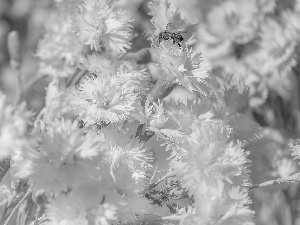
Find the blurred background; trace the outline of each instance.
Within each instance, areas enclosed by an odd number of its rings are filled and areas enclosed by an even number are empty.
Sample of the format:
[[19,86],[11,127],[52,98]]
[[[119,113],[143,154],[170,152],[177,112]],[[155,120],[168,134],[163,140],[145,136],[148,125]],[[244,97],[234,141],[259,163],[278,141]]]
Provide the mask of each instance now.
[[[196,35],[197,42],[193,48],[199,48],[206,59],[210,61],[214,74],[234,74],[250,87],[249,114],[264,129],[262,138],[248,144],[246,148],[250,153],[250,158],[253,162],[251,169],[252,183],[258,184],[268,180],[287,177],[300,170],[297,160],[292,160],[288,144],[295,143],[300,134],[300,64],[299,60],[300,52],[300,1],[294,0],[193,0],[190,1],[174,0],[174,3],[189,20],[198,24]],[[36,53],[39,41],[43,38],[45,27],[52,13],[56,11],[54,0],[0,0],[0,90],[6,94],[9,101],[13,101],[16,91],[16,72],[10,68],[7,47],[7,34],[14,29],[20,33],[22,52],[21,78],[24,85],[33,81],[35,82],[24,94],[23,98],[27,103],[28,108],[35,112],[39,112],[44,107],[45,101],[45,89],[52,78],[48,76],[35,80],[39,75],[39,64],[40,60]],[[252,206],[256,213],[256,224],[261,225],[269,224],[276,225],[300,225],[300,184],[286,184],[259,189],[255,189],[250,192],[253,202]],[[130,51],[134,52],[150,46],[145,36],[152,28],[147,5],[149,1],[139,0],[115,0],[122,7],[128,10],[133,18],[134,33],[133,44]],[[179,86],[171,95],[175,97],[182,95],[182,91]],[[148,67],[155,75],[155,66],[149,62]]]

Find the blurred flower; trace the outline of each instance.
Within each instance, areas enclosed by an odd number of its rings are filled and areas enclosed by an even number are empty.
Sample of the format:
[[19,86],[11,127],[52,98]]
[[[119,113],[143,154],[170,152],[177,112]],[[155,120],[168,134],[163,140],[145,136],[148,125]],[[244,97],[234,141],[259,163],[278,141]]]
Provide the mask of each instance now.
[[[224,103],[225,103],[227,107],[236,112],[242,111],[246,108],[248,104],[249,94],[249,89],[241,80],[236,82],[232,81],[228,81],[231,83],[229,84],[225,83],[223,87],[223,92],[222,96],[224,96]],[[232,77],[232,80],[234,80],[234,77]]]
[[246,44],[253,40],[258,34],[260,22],[262,16],[256,0],[228,0],[220,2],[218,1],[208,1],[204,0],[199,4],[203,12],[201,22],[199,25],[197,37],[198,39],[197,46],[205,55],[211,64],[214,65],[218,59],[225,60],[234,51],[235,45],[239,45]]
[[27,142],[25,136],[33,114],[25,109],[25,103],[23,103],[17,107],[13,106],[8,103],[4,94],[0,92],[0,150],[0,160],[4,159],[8,157],[24,144]]
[[246,58],[244,59],[247,65],[248,65],[254,70],[265,76],[269,74],[275,75],[279,74],[283,77],[295,64],[295,55],[294,51],[297,43],[296,38],[297,33],[291,29],[283,26],[275,20],[271,19],[266,19],[264,24],[262,26],[262,32],[260,33],[261,39],[259,43],[259,49],[252,54],[248,54]]
[[256,33],[259,24],[258,9],[255,0],[227,0],[218,5],[214,6],[208,14],[207,17],[207,29],[214,35],[221,39],[228,40],[235,42],[240,44],[249,42],[253,38]]
[[134,22],[133,20],[134,25],[141,25],[144,21],[144,17],[140,14],[139,9],[143,3],[145,1],[143,0],[114,0],[114,4],[119,8],[125,9],[127,13],[131,15],[132,18],[134,18]]
[[55,221],[59,222],[58,223],[58,224],[62,223],[63,220],[67,220],[71,221],[76,224],[77,223],[82,222],[82,224],[87,224],[87,222],[85,218],[84,219],[85,215],[81,215],[77,212],[80,212],[78,208],[79,208],[74,200],[75,199],[69,198],[71,197],[60,195],[62,196],[59,196],[55,199],[49,199],[49,203],[47,205],[46,214],[47,212],[47,217],[54,222]]
[[55,0],[57,7],[60,8],[68,14],[72,13],[78,5],[79,4],[83,2],[83,0]]
[[112,75],[110,74],[115,74],[119,66],[116,61],[117,60],[109,59],[109,58],[104,56],[104,54],[90,54],[92,55],[87,55],[87,57],[85,58],[81,58],[81,61],[82,67],[86,69],[94,74],[98,75],[103,74]]
[[32,185],[34,189],[39,189],[48,192],[58,193],[70,187],[75,187],[99,175],[96,165],[97,165],[97,156],[100,155],[101,149],[101,143],[91,132],[84,135],[83,131],[78,128],[78,121],[63,120],[56,120],[46,128],[45,132],[40,134],[36,131],[33,135],[36,140],[24,149],[23,154],[24,159],[20,159],[16,164],[16,171],[15,176],[21,178],[28,178],[28,182]]
[[259,0],[257,1],[258,7],[262,12],[263,14],[267,13],[271,13],[274,12],[274,11],[276,7],[276,3],[279,1],[273,0]]
[[[103,201],[92,194],[101,194],[102,199],[104,192],[101,192],[101,189],[96,189],[100,187],[97,183],[94,182],[84,186],[86,188],[80,188],[86,192],[78,193],[75,189],[75,193],[72,192],[71,195],[62,195],[58,196],[54,199],[50,199],[46,211],[47,217],[51,220],[44,225],[48,225],[56,224],[63,225],[87,225],[92,223],[94,224],[109,225],[111,220],[116,220],[116,208],[113,204],[106,203],[99,205],[99,201]],[[86,196],[89,200],[94,198],[93,204],[89,205],[86,204]],[[91,188],[95,191],[89,192]]]
[[71,119],[75,119],[75,115],[72,115],[69,108],[67,107],[66,106],[66,100],[65,100],[67,96],[65,85],[66,84],[59,79],[55,78],[49,83],[49,84],[47,88],[46,89],[45,105],[44,109],[42,109],[35,120],[35,129],[39,123],[41,129],[43,130],[46,124],[51,124],[53,120],[59,118],[63,117]]
[[0,206],[2,206],[3,205],[13,197],[13,194],[10,188],[6,185],[0,185]]
[[281,24],[275,20],[270,18],[265,20],[261,27],[262,31],[260,33],[260,40],[257,42],[256,51],[251,52],[243,57],[242,62],[250,73],[250,77],[258,77],[260,82],[264,82],[269,88],[274,90],[284,98],[289,98],[291,90],[293,89],[293,79],[292,69],[296,64],[296,57],[297,33],[293,27],[289,27]]
[[246,191],[240,190],[239,186],[247,184],[249,177],[248,173],[251,172],[247,168],[250,162],[247,158],[247,154],[240,148],[241,144],[228,143],[230,128],[220,121],[209,120],[205,121],[200,121],[192,127],[192,133],[187,137],[187,141],[177,146],[178,150],[179,160],[174,159],[171,163],[171,167],[175,170],[177,177],[182,183],[182,187],[187,189],[190,196],[193,196],[195,200],[195,209],[194,214],[182,215],[183,221],[179,224],[206,224],[212,221],[222,224],[234,224],[244,220],[251,224],[253,213],[248,207],[251,202]]
[[[299,17],[296,13],[289,9],[284,10],[273,1],[267,1],[263,0],[255,1],[248,1],[244,4],[244,0],[234,1],[229,0],[223,2],[220,6],[212,7],[212,14],[215,8],[219,14],[211,15],[211,23],[204,23],[200,26],[198,31],[199,43],[198,47],[202,50],[205,55],[214,68],[221,68],[230,74],[235,74],[242,77],[246,84],[250,86],[250,106],[258,106],[265,102],[268,95],[268,88],[274,90],[282,97],[286,99],[290,97],[293,87],[293,74],[292,69],[296,64],[296,48],[299,38]],[[228,15],[230,15],[230,6],[233,14],[241,15],[242,18],[237,18],[242,27],[237,26],[229,27],[223,30],[225,24],[227,20],[216,15],[222,14],[218,10],[226,12],[226,7],[221,8],[224,4],[228,6]],[[274,9],[281,11],[274,15]],[[219,23],[224,25],[218,27]]]
[[295,157],[293,158],[295,159],[300,159],[300,150],[299,139],[298,142],[296,144],[292,145],[290,145],[292,153],[290,154]]
[[277,171],[279,176],[282,178],[286,178],[292,175],[297,171],[297,167],[292,159],[284,158],[278,162],[278,167]]
[[60,10],[55,10],[50,16],[46,24],[46,32],[43,38],[39,41],[37,50],[36,55],[40,60],[39,71],[41,74],[45,74],[50,75],[54,77],[66,77],[74,73],[76,69],[75,66],[77,61],[81,54],[82,45],[78,41],[75,36],[72,32],[70,21],[66,15]]
[[225,148],[225,144],[227,140],[229,132],[225,126],[220,123],[214,122],[206,122],[208,123],[197,124],[193,130],[193,132],[188,136],[187,141],[180,145],[179,146],[179,151],[177,151],[181,153],[181,160],[178,162],[174,160],[173,162],[174,170],[178,172],[178,176],[182,182],[182,186],[188,190],[191,195],[195,195],[199,187],[199,183],[205,183],[206,179],[212,179],[212,177],[208,177],[205,179],[206,175],[205,176],[204,170],[206,170],[206,167],[213,166],[212,162],[216,163],[218,158],[224,153]]
[[119,167],[115,172],[115,180],[113,184],[113,188],[110,192],[106,194],[106,200],[109,202],[113,202],[117,208],[117,213],[118,219],[124,222],[131,222],[136,220],[138,215],[148,214],[151,208],[150,200],[140,194],[144,188],[141,183],[135,181],[132,173],[129,168],[126,164],[122,163]]
[[128,23],[131,22],[130,18],[125,12],[113,6],[113,2],[106,0],[85,0],[82,4],[78,5],[77,10],[73,13],[72,17],[72,22],[73,28],[77,36],[85,45],[89,45],[91,49],[100,50],[103,45],[104,48],[108,48],[119,54],[125,53],[126,49],[130,49],[130,45],[129,41],[131,37],[131,25]]
[[117,218],[116,213],[117,209],[114,205],[106,203],[103,204],[97,207],[91,212],[91,216],[89,217],[96,218],[92,220],[93,222],[93,223],[101,225],[110,225],[112,220],[117,220]]
[[254,211],[250,210],[248,205],[252,202],[248,196],[247,192],[246,192],[238,187],[234,187],[221,195],[214,198],[204,197],[201,202],[197,203],[195,209],[194,213],[189,213],[186,215],[183,214],[183,219],[180,223],[180,225],[196,224],[203,225],[207,224],[234,225],[244,224],[247,225],[254,225],[253,219]]

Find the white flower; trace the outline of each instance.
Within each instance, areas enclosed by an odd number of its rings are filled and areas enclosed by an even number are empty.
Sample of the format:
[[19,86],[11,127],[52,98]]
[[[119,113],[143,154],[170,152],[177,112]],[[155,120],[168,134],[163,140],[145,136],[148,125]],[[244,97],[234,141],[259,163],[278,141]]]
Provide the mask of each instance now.
[[155,0],[150,2],[148,6],[150,10],[150,13],[149,13],[152,17],[151,21],[154,26],[156,27],[159,32],[161,32],[165,30],[168,23],[170,23],[173,25],[178,25],[182,26],[184,23],[184,21],[177,7],[173,4],[172,5],[172,1],[166,0]]
[[72,109],[86,125],[92,125],[90,124],[100,123],[104,121],[108,123],[111,122],[120,122],[130,118],[131,114],[135,109],[138,102],[138,96],[135,92],[136,87],[130,80],[117,76],[106,76],[102,74],[97,77],[89,78],[85,78],[77,90],[70,93],[69,98],[69,105]]
[[196,91],[200,93],[207,93],[209,89],[205,84],[205,80],[209,77],[210,70],[210,66],[208,64],[203,58],[200,51],[196,51],[192,52],[192,50],[186,47],[182,48],[175,44],[171,40],[162,42],[157,46],[153,46],[154,57],[155,61],[159,63],[168,79],[178,79],[181,85],[191,92]]
[[300,149],[299,140],[296,141],[298,142],[294,145],[291,145],[290,143],[291,152],[292,150],[291,156],[294,156],[294,159],[300,159]]
[[238,187],[234,187],[226,191],[223,190],[221,196],[203,196],[203,199],[197,202],[193,213],[183,214],[183,217],[179,225],[205,225],[209,224],[230,225],[238,225],[242,224],[247,225],[254,225],[253,221],[254,211],[249,209],[249,204],[251,204],[248,194],[245,190],[242,190]]
[[130,169],[125,163],[121,163],[115,172],[115,180],[113,184],[113,188],[111,192],[106,194],[106,202],[113,202],[117,208],[117,213],[118,219],[124,222],[130,222],[136,220],[138,214],[142,214],[149,213],[151,207],[150,200],[140,194],[144,187],[141,182],[136,182]]
[[96,166],[98,157],[101,153],[101,144],[95,136],[90,133],[84,135],[84,132],[78,128],[78,122],[72,122],[69,120],[65,121],[64,119],[61,120],[55,120],[51,125],[47,126],[44,133],[40,134],[36,131],[33,135],[37,140],[23,150],[23,156],[24,158],[15,163],[16,169],[15,176],[19,178],[28,178],[28,182],[32,185],[33,188],[42,190],[48,193],[50,192],[58,193],[70,187],[75,187],[93,178],[98,176],[98,171]]
[[199,27],[197,36],[199,40],[197,43],[197,47],[199,47],[211,63],[216,63],[218,59],[224,60],[231,54],[232,54],[236,44],[247,44],[257,36],[261,21],[263,16],[256,0],[225,0],[227,1],[216,2],[200,1],[198,4],[203,13],[200,13],[201,21]]
[[99,54],[95,53],[87,56],[86,58],[81,58],[82,67],[86,69],[92,73],[100,76],[104,74],[108,76],[111,76],[116,74],[121,77],[125,79],[131,80],[132,84],[139,93],[144,95],[150,89],[151,85],[152,78],[150,74],[146,70],[144,67],[140,67],[131,61],[125,61],[121,60],[111,57],[107,54]]
[[201,196],[201,193],[214,193],[213,185],[217,191],[220,182],[229,185],[242,185],[249,181],[249,171],[247,167],[250,161],[246,158],[247,154],[241,149],[239,144],[228,143],[230,131],[230,128],[223,123],[218,121],[197,122],[192,128],[192,133],[187,138],[186,142],[177,146],[177,151],[180,157],[180,161],[174,160],[172,161],[171,165],[178,173],[178,177],[182,182],[182,186],[188,190],[190,195]]
[[90,54],[92,55],[87,55],[87,57],[81,59],[82,67],[83,67],[88,70],[94,74],[98,75],[101,74],[106,74],[108,75],[115,74],[115,73],[119,66],[116,62],[116,60],[110,59],[109,58],[104,56],[104,54]]
[[106,128],[100,131],[104,134],[104,139],[108,142],[109,148],[107,152],[108,154],[108,161],[110,164],[110,173],[115,180],[115,173],[120,169],[118,169],[121,164],[125,164],[132,171],[132,175],[135,180],[140,181],[146,177],[146,173],[152,166],[151,164],[153,160],[152,156],[148,149],[144,147],[144,143],[139,141],[137,138],[133,138],[130,134],[126,132],[118,131],[117,127],[111,126],[108,128]]
[[46,24],[46,32],[43,38],[39,42],[37,51],[36,55],[41,61],[39,65],[39,73],[44,74],[50,75],[54,77],[66,77],[74,73],[76,69],[75,66],[79,57],[81,53],[82,46],[76,38],[76,36],[72,33],[70,21],[66,16],[61,10],[56,10],[50,17]]
[[6,185],[0,185],[0,206],[4,205],[7,201],[9,201],[13,195],[13,194],[10,188]]
[[103,204],[97,207],[90,213],[92,218],[94,217],[95,224],[100,225],[110,225],[112,220],[116,220],[117,218],[116,214],[117,212],[117,207],[114,206],[114,205],[106,203]]
[[208,14],[207,17],[208,24],[207,25],[207,29],[209,29],[212,34],[222,39],[229,40],[239,43],[246,43],[250,41],[254,36],[258,28],[259,22],[259,10],[254,0],[227,0],[218,5],[215,5]]
[[109,203],[103,203],[104,195],[107,191],[107,185],[103,182],[99,182],[95,181],[84,184],[79,187],[72,190],[70,194],[68,195],[63,194],[55,197],[54,199],[49,199],[49,202],[46,207],[46,214],[48,219],[50,220],[48,225],[52,224],[67,225],[71,225],[75,224],[82,225],[87,225],[91,223],[96,224],[103,225],[110,224],[109,221],[117,219],[116,214],[117,208],[113,205]]
[[[268,81],[270,87],[278,85],[273,80],[277,77],[281,79],[289,74],[292,69],[292,67],[296,65],[296,60],[295,49],[297,45],[297,41],[298,35],[296,31],[291,27],[285,26],[281,24],[274,19],[269,18],[264,21],[261,28],[262,32],[260,32],[260,41],[258,44],[258,50],[246,55],[246,56],[243,60],[246,66],[256,74],[259,74],[261,78],[269,76]],[[285,83],[280,82],[281,86]]]
[[290,159],[284,158],[283,159],[278,161],[277,170],[278,175],[283,178],[286,178],[290,176],[296,172],[297,170],[297,168],[294,161]]
[[211,104],[211,100],[207,97],[200,100],[187,100],[187,103],[171,101],[170,103],[166,104],[165,109],[168,116],[169,114],[169,122],[173,121],[171,122],[175,125],[174,126],[179,128],[186,134],[191,134],[193,126],[194,123],[195,125],[195,121],[207,119],[211,119],[213,115],[211,111],[210,112]]
[[215,163],[218,163],[218,158],[223,155],[226,147],[226,142],[229,134],[229,130],[222,122],[214,121],[204,122],[195,124],[193,131],[189,136],[187,140],[178,147],[179,149],[178,151],[181,156],[180,161],[175,160],[170,164],[178,173],[179,180],[182,180],[182,186],[188,190],[190,195],[200,194],[198,190],[201,186],[202,192],[209,191],[210,193],[209,187],[210,189],[209,183],[216,183],[219,177],[212,176],[208,175],[211,173],[214,174],[219,171],[213,171],[211,170]]
[[0,160],[4,159],[8,157],[12,154],[21,146],[26,143],[25,134],[26,136],[27,127],[30,123],[30,119],[33,115],[25,110],[25,102],[17,107],[15,107],[9,104],[8,103],[5,95],[0,92]]
[[80,214],[79,208],[74,199],[68,196],[61,195],[61,196],[56,197],[56,199],[51,199],[51,198],[47,201],[49,202],[46,206],[46,213],[48,218],[53,221],[60,221],[61,224],[63,220],[67,221],[68,220],[73,222],[81,220],[81,222],[86,222],[82,224],[84,224],[87,222],[83,215],[80,216],[79,212]]
[[73,27],[75,32],[78,37],[84,44],[89,45],[91,49],[100,50],[102,46],[110,49],[117,53],[125,53],[126,49],[130,48],[131,28],[133,26],[128,23],[131,21],[129,16],[123,11],[113,6],[113,2],[109,0],[85,0],[82,4],[78,5],[77,10],[73,13],[72,17]]
[[166,122],[167,122],[168,118],[165,113],[163,106],[163,103],[159,101],[157,105],[157,103],[153,102],[153,105],[151,105],[150,106],[149,101],[146,101],[145,107],[146,115],[148,118],[149,129],[155,131],[158,129],[162,128]]

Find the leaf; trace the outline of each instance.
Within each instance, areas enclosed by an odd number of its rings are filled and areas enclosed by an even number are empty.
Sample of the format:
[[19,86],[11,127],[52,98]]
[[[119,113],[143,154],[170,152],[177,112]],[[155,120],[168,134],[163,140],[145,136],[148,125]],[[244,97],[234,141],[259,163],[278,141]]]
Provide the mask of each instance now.
[[3,178],[6,174],[10,167],[10,158],[6,159],[5,159],[0,162],[0,182],[1,182]]

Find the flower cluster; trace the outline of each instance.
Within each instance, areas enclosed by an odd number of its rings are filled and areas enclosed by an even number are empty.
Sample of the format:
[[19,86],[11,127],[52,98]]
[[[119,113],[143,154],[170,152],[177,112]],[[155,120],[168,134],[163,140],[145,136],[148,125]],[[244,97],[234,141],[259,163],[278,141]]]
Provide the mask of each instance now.
[[293,79],[294,75],[292,68],[296,65],[297,46],[299,42],[299,14],[296,1],[292,1],[283,3],[285,1],[243,0],[226,0],[221,2],[215,1],[189,1],[188,3],[176,0],[173,3],[178,6],[189,20],[198,22],[197,37],[197,45],[209,61],[213,68],[220,68],[230,74],[234,73],[242,77],[250,87],[251,98],[250,105],[254,107],[261,105],[266,101],[269,89],[276,92],[281,96],[286,99],[291,96]]
[[182,215],[181,224],[189,224],[193,221],[198,221],[197,224],[216,223],[225,224],[232,223],[236,224],[251,223],[254,212],[249,209],[250,200],[246,190],[240,187],[249,179],[247,165],[250,161],[246,159],[247,154],[241,149],[240,144],[236,144],[232,142],[227,143],[230,131],[228,126],[219,121],[209,120],[199,122],[188,137],[187,142],[179,145],[177,151],[181,156],[179,161],[173,161],[171,165],[178,175],[178,179],[182,181],[182,185],[195,200],[195,204],[194,213],[187,213]]
[[[38,205],[37,215],[32,222],[47,225],[68,225],[151,224],[149,216],[157,218],[160,224],[198,225],[217,224],[252,225],[254,213],[249,207],[251,202],[248,193],[250,183],[248,152],[243,149],[244,145],[258,138],[261,130],[246,113],[250,91],[236,76],[228,76],[222,72],[212,70],[196,40],[197,34],[204,31],[230,43],[245,44],[254,38],[259,27],[259,16],[253,20],[260,12],[254,1],[223,1],[206,13],[208,26],[203,28],[199,22],[189,20],[171,0],[153,0],[148,5],[155,36],[165,36],[156,43],[152,42],[150,47],[136,53],[132,52],[123,55],[131,45],[131,20],[125,10],[121,9],[122,2],[106,0],[69,0],[64,2],[56,0],[59,9],[46,28],[46,33],[39,45],[37,54],[41,60],[40,69],[53,78],[47,87],[45,107],[37,116],[23,145],[12,163],[12,177],[26,181],[28,192],[32,191],[32,200]],[[0,115],[8,122],[0,123],[0,144],[2,138],[9,140],[0,155],[1,159],[8,157],[12,149],[12,139],[22,140],[29,115],[21,108],[11,109],[0,94]],[[191,98],[180,96],[181,100],[165,99],[177,90],[173,88],[182,88]],[[156,81],[151,75],[151,63],[157,67],[160,74]],[[38,198],[44,199],[39,203]]]

